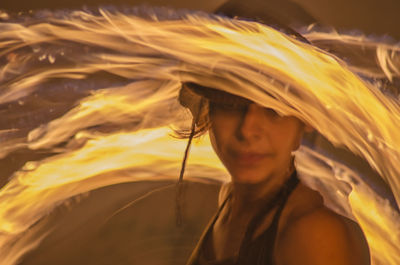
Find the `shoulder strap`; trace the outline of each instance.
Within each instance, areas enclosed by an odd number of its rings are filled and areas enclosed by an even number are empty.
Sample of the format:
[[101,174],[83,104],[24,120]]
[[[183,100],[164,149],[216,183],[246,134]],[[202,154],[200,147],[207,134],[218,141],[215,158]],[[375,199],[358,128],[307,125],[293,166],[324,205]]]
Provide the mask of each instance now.
[[198,264],[199,256],[205,241],[209,236],[209,234],[220,214],[222,210],[231,196],[231,194],[228,194],[223,201],[218,210],[214,216],[208,224],[204,230],[196,246],[186,264],[187,265],[196,265]]

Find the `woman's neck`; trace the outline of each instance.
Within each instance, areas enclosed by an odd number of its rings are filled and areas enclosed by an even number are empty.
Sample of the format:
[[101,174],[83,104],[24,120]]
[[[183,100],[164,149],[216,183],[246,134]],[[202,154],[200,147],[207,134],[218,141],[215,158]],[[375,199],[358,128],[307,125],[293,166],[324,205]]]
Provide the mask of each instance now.
[[268,176],[265,181],[257,183],[252,184],[242,183],[237,183],[233,182],[232,198],[231,203],[231,217],[236,218],[234,217],[243,216],[241,217],[247,216],[251,217],[264,205],[272,199],[280,191],[282,187],[290,177],[295,169],[293,165],[289,169],[279,174],[273,175]]

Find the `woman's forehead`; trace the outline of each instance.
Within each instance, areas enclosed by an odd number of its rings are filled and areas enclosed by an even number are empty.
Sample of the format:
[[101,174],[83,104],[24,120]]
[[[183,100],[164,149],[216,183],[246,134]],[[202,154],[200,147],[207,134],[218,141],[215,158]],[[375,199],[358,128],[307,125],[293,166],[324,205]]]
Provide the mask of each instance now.
[[188,83],[187,86],[197,94],[205,98],[211,102],[213,103],[220,104],[248,105],[254,102],[246,98],[236,95],[220,90],[213,88],[206,87],[193,83]]
[[250,100],[233,94],[228,93],[228,92],[216,90],[217,92],[209,96],[208,99],[211,103],[218,104],[240,105],[248,105],[254,102]]

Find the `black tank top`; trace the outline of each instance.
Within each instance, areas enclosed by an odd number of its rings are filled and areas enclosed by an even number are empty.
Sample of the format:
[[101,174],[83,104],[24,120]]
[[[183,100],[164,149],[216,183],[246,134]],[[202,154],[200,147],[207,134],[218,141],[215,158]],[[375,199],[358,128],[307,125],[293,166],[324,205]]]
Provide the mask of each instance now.
[[[250,221],[240,247],[238,256],[223,260],[215,261],[207,259],[206,256],[204,245],[220,213],[232,195],[229,194],[208,226],[200,239],[187,264],[188,265],[273,265],[273,252],[278,229],[279,218],[288,198],[299,182],[296,172],[295,170],[290,177],[271,201],[265,205],[261,211]],[[265,218],[265,216],[278,204],[278,208],[268,229],[254,239],[252,239],[256,229]]]

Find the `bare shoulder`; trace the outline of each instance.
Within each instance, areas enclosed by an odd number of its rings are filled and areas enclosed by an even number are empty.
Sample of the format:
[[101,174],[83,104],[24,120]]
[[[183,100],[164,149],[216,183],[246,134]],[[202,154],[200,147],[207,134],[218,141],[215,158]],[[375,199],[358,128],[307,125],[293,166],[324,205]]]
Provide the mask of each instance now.
[[285,220],[279,230],[279,234],[275,249],[275,257],[277,265],[300,265],[304,264],[309,265],[318,265],[322,264],[329,265],[369,265],[370,263],[368,246],[364,236],[358,224],[347,218],[335,213],[323,205],[321,196],[316,192],[306,187],[301,185],[288,202],[289,209],[284,217]]

